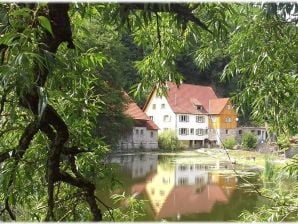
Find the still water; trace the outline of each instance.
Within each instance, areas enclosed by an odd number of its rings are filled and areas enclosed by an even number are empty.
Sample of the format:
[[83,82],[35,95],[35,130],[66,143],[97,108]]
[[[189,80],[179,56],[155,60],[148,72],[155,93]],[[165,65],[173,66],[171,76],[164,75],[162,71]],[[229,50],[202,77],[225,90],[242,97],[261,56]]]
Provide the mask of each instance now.
[[[136,195],[137,198],[146,200],[145,207],[146,215],[140,221],[158,221],[162,220],[175,221],[228,221],[237,220],[240,213],[245,210],[252,211],[256,204],[258,197],[250,185],[246,183],[243,179],[244,178],[254,184],[258,184],[258,172],[249,167],[245,167],[233,164],[228,161],[220,161],[205,155],[178,155],[180,156],[152,154],[149,153],[145,154],[134,154],[112,155],[108,157],[107,162],[111,165],[118,167],[116,175],[122,184],[117,190],[109,191],[109,194],[125,192],[126,195]],[[235,175],[234,168],[240,173],[243,178]],[[112,205],[111,201],[107,203]],[[105,200],[109,200],[107,196]]]

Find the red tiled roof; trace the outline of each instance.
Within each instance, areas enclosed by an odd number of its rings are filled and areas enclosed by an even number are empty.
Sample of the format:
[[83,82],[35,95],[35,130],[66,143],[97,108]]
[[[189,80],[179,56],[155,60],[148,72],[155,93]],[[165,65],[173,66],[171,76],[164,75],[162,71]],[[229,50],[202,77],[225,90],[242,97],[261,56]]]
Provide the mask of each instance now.
[[219,98],[217,99],[213,99],[209,101],[209,113],[212,114],[220,114],[221,112],[224,108],[228,102],[229,100],[229,98]]
[[159,129],[157,125],[142,111],[138,106],[129,96],[125,91],[124,93],[124,97],[127,101],[127,107],[123,114],[125,114],[130,117],[134,119],[134,120],[138,120],[145,121],[145,126],[146,124],[147,129],[152,130],[157,130]]
[[132,102],[129,102],[125,111],[124,112],[126,115],[136,120],[148,120],[148,118],[146,114],[138,107],[136,103]]
[[209,100],[213,99],[217,99],[217,97],[214,91],[213,91],[212,87],[208,86],[195,85],[189,84],[181,84],[178,88],[177,85],[171,82],[168,82],[167,84],[169,88],[167,92],[167,99],[172,109],[175,113],[186,113],[197,114],[201,113],[197,110],[196,106],[202,104],[203,108],[202,112],[204,113],[208,112],[209,104]]
[[147,120],[146,125],[147,129],[150,130],[158,130],[159,129],[157,125],[149,118],[149,120]]
[[175,187],[170,193],[167,198],[158,214],[156,214],[156,218],[163,218],[176,216],[178,214],[184,215],[196,213],[210,213],[215,203],[218,202],[227,203],[228,199],[220,187],[216,185],[207,185],[202,192],[198,193],[197,190],[197,186],[183,186]]

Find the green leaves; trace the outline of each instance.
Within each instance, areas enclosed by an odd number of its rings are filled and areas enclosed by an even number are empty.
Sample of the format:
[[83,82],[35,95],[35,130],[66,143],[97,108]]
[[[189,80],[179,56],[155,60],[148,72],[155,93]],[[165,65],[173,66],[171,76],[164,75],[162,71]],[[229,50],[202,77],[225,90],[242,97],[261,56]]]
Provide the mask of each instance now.
[[53,33],[51,24],[48,18],[44,16],[38,16],[38,20],[41,26],[46,30],[53,36],[54,35]]

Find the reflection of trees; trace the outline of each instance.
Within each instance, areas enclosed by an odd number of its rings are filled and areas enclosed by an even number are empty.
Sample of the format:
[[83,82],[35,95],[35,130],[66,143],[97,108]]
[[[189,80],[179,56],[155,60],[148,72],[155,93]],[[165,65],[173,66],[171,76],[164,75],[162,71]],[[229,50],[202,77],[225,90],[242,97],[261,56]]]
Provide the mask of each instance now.
[[164,170],[169,170],[169,171],[174,169],[174,167],[173,158],[169,156],[160,156],[159,154],[158,159],[158,166],[159,166]]

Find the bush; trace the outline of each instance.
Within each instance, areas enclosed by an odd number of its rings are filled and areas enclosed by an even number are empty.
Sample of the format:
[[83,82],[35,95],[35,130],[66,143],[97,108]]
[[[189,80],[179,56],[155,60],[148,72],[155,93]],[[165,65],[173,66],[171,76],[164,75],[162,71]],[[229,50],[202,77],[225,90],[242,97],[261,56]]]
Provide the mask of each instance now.
[[242,145],[243,147],[248,149],[252,149],[256,147],[257,142],[257,138],[250,132],[245,132],[242,137],[242,141],[241,139]]
[[223,146],[228,149],[233,149],[236,144],[236,139],[233,137],[228,137],[224,139],[223,142]]
[[285,135],[286,134],[282,134],[278,136],[277,139],[277,143],[280,149],[282,149],[287,150],[290,146],[290,140],[289,136]]
[[179,146],[178,141],[178,137],[177,139],[175,131],[171,130],[166,130],[159,135],[158,140],[159,148],[168,151],[172,151],[177,150]]

